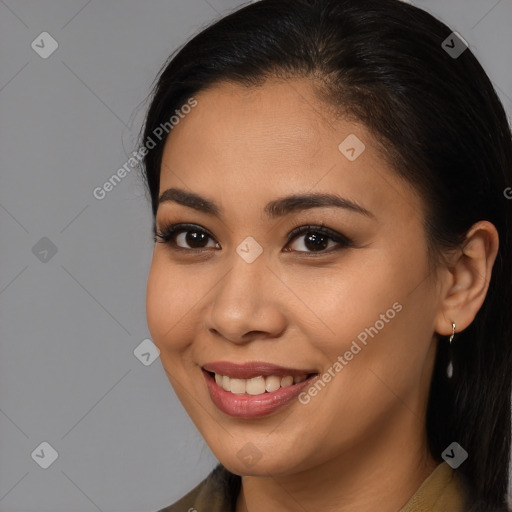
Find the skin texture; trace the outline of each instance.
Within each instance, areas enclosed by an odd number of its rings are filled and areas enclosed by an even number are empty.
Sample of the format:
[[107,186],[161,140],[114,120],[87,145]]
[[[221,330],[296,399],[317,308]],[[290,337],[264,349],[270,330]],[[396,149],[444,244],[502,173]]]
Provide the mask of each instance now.
[[[470,324],[484,300],[498,246],[498,235],[493,225],[483,220],[471,228],[463,251],[452,251],[434,273],[429,270],[422,199],[387,165],[370,133],[360,124],[333,118],[315,96],[310,82],[301,79],[284,81],[270,80],[259,88],[222,83],[196,94],[198,105],[172,131],[166,143],[162,163],[160,193],[171,187],[192,191],[216,202],[222,213],[220,218],[169,201],[161,204],[156,215],[157,230],[170,223],[193,223],[213,235],[202,251],[188,245],[182,232],[174,239],[184,250],[174,250],[170,244],[156,243],[147,286],[147,321],[167,376],[190,417],[217,458],[231,471],[244,476],[236,511],[303,510],[394,512],[402,507],[437,465],[426,444],[425,413],[438,336],[451,334],[454,321],[458,333]],[[225,360],[237,363],[258,360],[289,367],[326,372],[365,328],[371,327],[396,301],[403,307],[306,406],[296,401],[268,416],[250,420],[231,417],[218,410],[211,400],[200,367],[209,362]],[[277,219],[266,218],[263,209],[267,202],[292,193],[336,193],[370,210],[374,218],[341,208],[326,207],[297,211]],[[330,240],[327,248],[315,252],[304,233],[287,243],[287,235],[297,226],[322,224],[354,241],[348,248]],[[337,147],[349,134],[355,134],[367,147],[355,161],[349,161]],[[250,235],[263,247],[263,253],[249,265],[235,250]],[[251,468],[236,453],[251,442],[261,457]]]

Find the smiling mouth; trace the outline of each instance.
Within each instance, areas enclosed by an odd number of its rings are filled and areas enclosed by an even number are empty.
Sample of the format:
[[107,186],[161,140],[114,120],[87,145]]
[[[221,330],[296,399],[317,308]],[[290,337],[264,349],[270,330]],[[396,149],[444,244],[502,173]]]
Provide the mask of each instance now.
[[252,361],[241,363],[236,363],[228,361],[218,361],[205,364],[201,368],[210,397],[214,405],[222,412],[232,417],[247,420],[266,417],[292,404],[304,388],[311,385],[320,374],[312,368],[297,368],[276,365],[268,362]]
[[226,391],[238,395],[249,395],[256,396],[274,392],[280,389],[292,386],[303,382],[319,374],[313,373],[297,375],[283,375],[285,376],[276,375],[258,376],[247,379],[229,377],[212,371],[202,370],[213,378],[217,385]]

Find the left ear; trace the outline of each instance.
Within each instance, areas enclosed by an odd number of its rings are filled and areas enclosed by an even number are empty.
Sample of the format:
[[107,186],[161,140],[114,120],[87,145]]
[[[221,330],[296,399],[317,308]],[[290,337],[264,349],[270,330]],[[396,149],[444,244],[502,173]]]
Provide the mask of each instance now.
[[479,221],[470,228],[462,245],[462,253],[458,252],[441,274],[443,282],[440,308],[435,320],[434,327],[436,332],[442,335],[452,335],[452,322],[456,324],[456,332],[460,332],[471,324],[484,301],[490,282],[492,270],[499,247],[499,235],[494,225],[487,221]]

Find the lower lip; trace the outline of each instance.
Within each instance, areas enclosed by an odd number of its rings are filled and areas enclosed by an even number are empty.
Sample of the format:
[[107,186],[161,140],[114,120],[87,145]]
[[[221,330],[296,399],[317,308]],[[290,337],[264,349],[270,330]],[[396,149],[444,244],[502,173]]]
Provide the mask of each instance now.
[[305,387],[309,386],[316,375],[310,377],[304,381],[290,386],[280,388],[272,392],[266,392],[260,395],[236,394],[227,391],[217,384],[213,376],[204,370],[202,370],[211,398],[215,405],[224,413],[234,417],[247,419],[260,417],[268,415],[280,409],[289,404],[292,400],[296,398]]

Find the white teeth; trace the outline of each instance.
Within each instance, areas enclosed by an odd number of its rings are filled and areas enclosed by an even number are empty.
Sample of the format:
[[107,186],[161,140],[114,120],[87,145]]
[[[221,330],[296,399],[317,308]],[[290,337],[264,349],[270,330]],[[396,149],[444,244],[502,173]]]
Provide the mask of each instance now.
[[287,387],[292,385],[293,383],[293,377],[291,376],[286,376],[281,379],[281,387]]
[[246,391],[246,381],[243,379],[239,379],[231,378],[230,381],[230,391],[235,394],[244,394]]
[[280,388],[281,384],[281,378],[277,376],[269,376],[265,378],[265,388],[267,392],[270,392],[275,391]]
[[260,376],[246,380],[245,388],[245,392],[251,395],[257,395],[265,393],[265,379],[261,376]]
[[222,376],[222,386],[226,391],[230,391],[230,377],[226,376]]
[[273,375],[265,377],[259,376],[249,379],[242,379],[232,378],[215,373],[215,380],[217,384],[225,390],[237,394],[259,395],[268,392],[272,392],[277,390],[281,387],[287,387],[302,382],[307,379],[307,375],[296,376],[294,377],[290,375],[282,377]]

